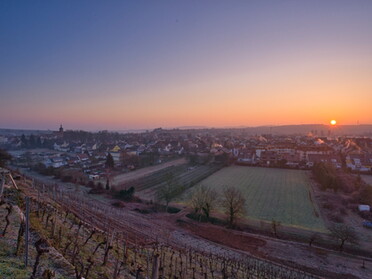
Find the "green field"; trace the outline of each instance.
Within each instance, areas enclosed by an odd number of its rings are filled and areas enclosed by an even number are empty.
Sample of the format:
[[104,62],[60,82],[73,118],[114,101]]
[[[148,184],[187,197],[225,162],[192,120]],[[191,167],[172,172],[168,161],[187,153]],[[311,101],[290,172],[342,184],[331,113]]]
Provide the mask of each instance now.
[[311,189],[310,184],[311,182],[307,171],[266,168],[238,166],[233,166],[222,169],[204,180],[199,183],[211,187],[221,192],[224,186],[233,186],[239,188],[243,193],[246,199],[246,218],[253,220],[265,220],[270,221],[274,219],[281,222],[284,225],[313,230],[324,231],[325,227],[322,218],[317,216],[319,211],[317,206],[310,197],[310,193]]

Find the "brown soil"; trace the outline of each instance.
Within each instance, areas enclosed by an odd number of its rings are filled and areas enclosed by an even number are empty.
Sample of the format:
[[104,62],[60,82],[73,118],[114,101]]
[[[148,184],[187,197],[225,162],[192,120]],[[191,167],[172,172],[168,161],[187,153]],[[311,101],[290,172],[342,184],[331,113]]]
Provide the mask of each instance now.
[[266,245],[266,241],[246,234],[235,231],[233,231],[220,227],[215,226],[211,227],[210,225],[201,224],[184,221],[185,222],[179,222],[180,226],[186,229],[195,235],[199,236],[205,239],[236,249],[249,252],[250,253],[257,256],[262,255],[262,253],[259,253],[258,248]]

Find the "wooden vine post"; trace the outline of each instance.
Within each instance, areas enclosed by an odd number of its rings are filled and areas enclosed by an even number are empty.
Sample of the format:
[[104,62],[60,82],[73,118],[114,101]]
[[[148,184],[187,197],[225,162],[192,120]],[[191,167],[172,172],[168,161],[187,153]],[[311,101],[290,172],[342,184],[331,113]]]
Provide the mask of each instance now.
[[1,202],[4,187],[5,181],[5,175],[2,173],[0,177],[0,200]]
[[26,269],[28,265],[28,250],[29,244],[29,212],[30,210],[29,197],[26,197],[26,210],[25,231],[25,265]]
[[152,277],[150,278],[154,279],[158,279],[159,277],[159,254],[155,254],[153,260]]

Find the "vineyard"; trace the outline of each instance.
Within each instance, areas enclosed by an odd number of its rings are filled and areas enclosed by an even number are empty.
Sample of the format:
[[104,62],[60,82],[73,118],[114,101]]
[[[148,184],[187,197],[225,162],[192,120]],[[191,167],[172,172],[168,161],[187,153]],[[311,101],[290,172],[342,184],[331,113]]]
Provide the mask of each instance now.
[[185,165],[180,165],[178,166],[171,166],[151,174],[142,178],[127,182],[125,185],[126,188],[133,187],[136,189],[136,195],[142,199],[147,200],[154,200],[155,198],[157,189],[158,189],[167,183],[167,177],[171,172],[177,184],[182,185],[186,189],[190,188],[201,181],[217,171],[222,167],[218,165],[203,165],[192,167]]
[[306,171],[301,171],[281,169],[275,169],[252,167],[232,166],[221,170],[210,176],[201,182],[202,185],[208,186],[220,192],[226,185],[236,187],[240,189],[244,195],[246,200],[246,217],[255,220],[262,220],[270,222],[273,219],[280,222],[284,225],[325,232],[325,226],[319,214],[319,209],[312,199],[310,183],[310,179]]
[[137,192],[145,190],[154,186],[163,183],[166,178],[167,174],[172,173],[177,176],[186,171],[187,171],[187,165],[181,165],[179,166],[170,166],[153,173],[150,174],[137,179],[131,180],[122,185],[122,187],[128,188],[130,187],[134,187],[136,191]]
[[116,187],[120,187],[120,186],[124,185],[125,188],[126,183],[132,181],[132,182],[143,177],[150,175],[154,173],[159,172],[161,173],[162,170],[167,168],[170,167],[175,167],[180,165],[184,165],[188,162],[185,158],[182,158],[178,159],[147,167],[125,173],[120,174],[116,175],[111,178],[111,184]]
[[[37,232],[40,239],[33,244],[38,245],[37,254],[41,256],[48,253],[46,247],[53,247],[72,265],[74,274],[69,277],[59,277],[62,278],[161,278],[316,278],[308,273],[268,261],[259,259],[215,244],[211,245],[201,239],[183,235],[176,232],[172,233],[163,231],[161,226],[150,225],[150,216],[148,223],[141,221],[135,213],[118,209],[99,201],[93,200],[81,193],[64,190],[56,185],[48,186],[42,184],[26,182],[21,184],[22,193],[18,193],[16,198],[12,197],[15,191],[7,191],[5,199],[8,204],[19,208],[29,216],[32,231]],[[41,267],[35,269],[34,265],[35,274],[40,275],[43,271]],[[36,261],[32,260],[33,264],[44,258],[36,256]],[[12,225],[23,227],[23,221]],[[19,239],[22,239],[22,233],[19,229]]]

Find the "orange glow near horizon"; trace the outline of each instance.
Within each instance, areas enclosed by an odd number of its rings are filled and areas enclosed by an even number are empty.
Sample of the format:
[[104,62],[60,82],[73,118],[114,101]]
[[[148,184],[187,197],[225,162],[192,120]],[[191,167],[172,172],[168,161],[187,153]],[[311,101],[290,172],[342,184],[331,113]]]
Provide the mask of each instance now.
[[337,121],[335,120],[331,120],[330,123],[332,126],[336,125],[337,123]]
[[[263,3],[269,1],[244,1],[234,6],[227,0],[213,6],[207,1],[198,1],[197,7],[190,1],[169,5],[164,1],[151,3],[144,13],[142,3],[121,1],[102,10],[101,4],[90,4],[88,13],[84,3],[74,4],[74,13],[70,14],[71,4],[51,4],[30,4],[6,5],[6,9],[0,9],[1,32],[5,31],[0,48],[4,45],[8,54],[1,58],[0,75],[0,128],[39,129],[54,129],[62,123],[66,129],[103,130],[168,128],[189,126],[220,127],[240,127],[321,124],[336,128],[345,125],[372,124],[372,55],[372,36],[368,36],[372,22],[372,0],[356,6],[343,0],[335,6],[331,1],[321,1],[321,5],[312,1],[272,1],[280,3]],[[336,126],[329,122],[333,119],[337,119]],[[32,17],[18,16],[31,13]]]

